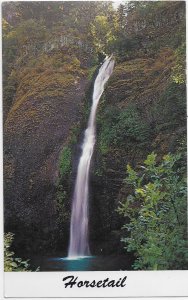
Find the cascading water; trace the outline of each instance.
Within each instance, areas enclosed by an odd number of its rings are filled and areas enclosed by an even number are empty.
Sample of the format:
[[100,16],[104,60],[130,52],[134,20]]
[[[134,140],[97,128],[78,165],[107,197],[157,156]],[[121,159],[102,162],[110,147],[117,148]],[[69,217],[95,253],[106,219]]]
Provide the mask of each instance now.
[[88,196],[89,174],[90,164],[93,151],[95,143],[95,123],[97,106],[100,98],[104,90],[105,84],[108,80],[113,71],[114,65],[114,61],[111,57],[107,57],[103,64],[100,68],[94,84],[93,99],[92,106],[90,114],[87,128],[85,131],[84,139],[82,147],[82,152],[78,166],[77,175],[74,193],[73,197],[71,217],[70,236],[70,241],[68,255],[69,258],[74,258],[79,257],[86,256],[90,255],[90,252],[88,238]]

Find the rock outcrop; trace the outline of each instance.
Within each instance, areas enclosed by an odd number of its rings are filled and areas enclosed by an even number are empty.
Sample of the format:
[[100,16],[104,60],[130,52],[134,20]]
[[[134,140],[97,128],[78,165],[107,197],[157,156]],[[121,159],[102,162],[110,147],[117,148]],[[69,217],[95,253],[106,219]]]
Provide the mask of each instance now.
[[59,174],[59,160],[60,152],[68,140],[71,130],[78,122],[82,118],[83,102],[85,95],[86,86],[88,82],[85,70],[80,67],[80,61],[73,55],[65,56],[63,52],[59,52],[49,55],[43,54],[35,61],[35,65],[31,67],[31,60],[17,70],[17,80],[19,82],[14,101],[6,119],[4,127],[4,174],[5,184],[4,188],[5,200],[5,226],[6,230],[16,233],[16,242],[26,251],[34,247],[33,251],[38,252],[46,246],[53,248],[55,247],[55,239],[58,240],[58,230],[56,221],[57,217],[57,205],[55,196],[56,190],[56,184]]

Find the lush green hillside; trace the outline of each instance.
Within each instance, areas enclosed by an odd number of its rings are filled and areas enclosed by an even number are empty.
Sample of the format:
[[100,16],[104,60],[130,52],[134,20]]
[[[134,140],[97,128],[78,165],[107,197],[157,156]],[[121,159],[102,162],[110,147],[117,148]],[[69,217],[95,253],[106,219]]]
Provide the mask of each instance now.
[[[161,161],[164,155],[168,153],[181,153],[181,162],[177,167],[186,165],[186,96],[185,73],[185,17],[183,13],[184,2],[178,2],[169,3],[165,2],[143,4],[133,4],[127,17],[124,17],[124,28],[117,37],[114,48],[117,54],[117,61],[116,66],[100,105],[98,116],[98,137],[94,170],[92,180],[95,187],[93,194],[93,207],[97,216],[98,205],[100,207],[100,214],[97,219],[93,235],[108,241],[105,245],[107,252],[112,250],[111,241],[117,240],[118,252],[122,248],[118,246],[119,230],[130,219],[126,210],[127,197],[132,191],[129,183],[125,182],[126,174],[126,165],[129,164],[136,169],[141,178],[142,174],[142,166],[148,154],[154,151],[157,155],[157,163]],[[176,219],[176,226],[180,226],[182,232],[174,234],[174,239],[178,240],[179,246],[171,245],[171,249],[168,248],[166,239],[166,246],[171,256],[176,247],[184,253],[180,268],[187,268],[185,255],[186,249],[186,243],[180,247],[181,239],[186,239],[186,194],[182,197],[175,196],[180,215],[183,214],[184,224],[178,224]],[[165,265],[156,263],[157,258],[153,258],[151,250],[151,256],[158,268],[178,268],[176,261],[178,255]],[[138,250],[144,242],[144,237],[136,247],[129,247],[140,260],[144,259]],[[135,265],[139,268],[155,268],[149,263],[149,257],[145,264]],[[127,216],[121,221],[118,208],[122,205],[126,207],[121,214]],[[128,238],[130,234],[124,229],[122,236]],[[161,257],[164,250],[165,245],[159,245]],[[181,172],[180,178],[185,177],[185,168]],[[174,215],[170,216],[168,221],[173,223]],[[164,229],[163,235],[168,236],[168,229]],[[153,252],[158,251],[154,241]],[[180,183],[182,190],[185,185],[185,181]],[[179,200],[183,203],[183,207],[179,208]],[[146,224],[140,231],[147,230]],[[147,243],[146,250],[151,246]],[[120,7],[120,12],[126,8]],[[154,231],[160,230],[155,226]],[[97,229],[100,222],[99,232]],[[159,233],[157,239],[161,237]],[[142,201],[139,205],[143,206]]]

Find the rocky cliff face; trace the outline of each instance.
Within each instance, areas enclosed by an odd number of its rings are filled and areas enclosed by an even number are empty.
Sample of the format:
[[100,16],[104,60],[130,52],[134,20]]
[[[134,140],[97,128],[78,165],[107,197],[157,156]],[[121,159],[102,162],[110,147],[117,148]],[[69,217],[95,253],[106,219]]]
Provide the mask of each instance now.
[[85,70],[80,67],[80,61],[73,55],[66,55],[62,52],[57,52],[49,56],[44,54],[36,59],[28,61],[26,65],[19,68],[16,72],[17,80],[19,82],[14,101],[6,119],[4,127],[4,151],[5,205],[5,229],[16,233],[17,241],[19,245],[19,237],[24,249],[34,247],[34,251],[38,251],[46,245],[55,247],[54,240],[58,233],[57,220],[56,185],[59,174],[59,159],[60,153],[69,138],[71,130],[81,119],[83,108],[83,103],[86,87],[88,83]]

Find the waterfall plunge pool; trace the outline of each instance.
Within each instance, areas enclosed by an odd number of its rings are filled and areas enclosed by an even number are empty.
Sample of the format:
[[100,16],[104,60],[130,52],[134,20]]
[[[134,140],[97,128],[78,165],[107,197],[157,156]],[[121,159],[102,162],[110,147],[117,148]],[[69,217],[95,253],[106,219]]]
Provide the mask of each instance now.
[[120,255],[98,256],[94,256],[72,257],[74,258],[68,257],[33,257],[30,262],[32,266],[36,267],[40,266],[40,271],[109,271],[132,270],[131,265],[133,261],[129,254],[125,255]]

